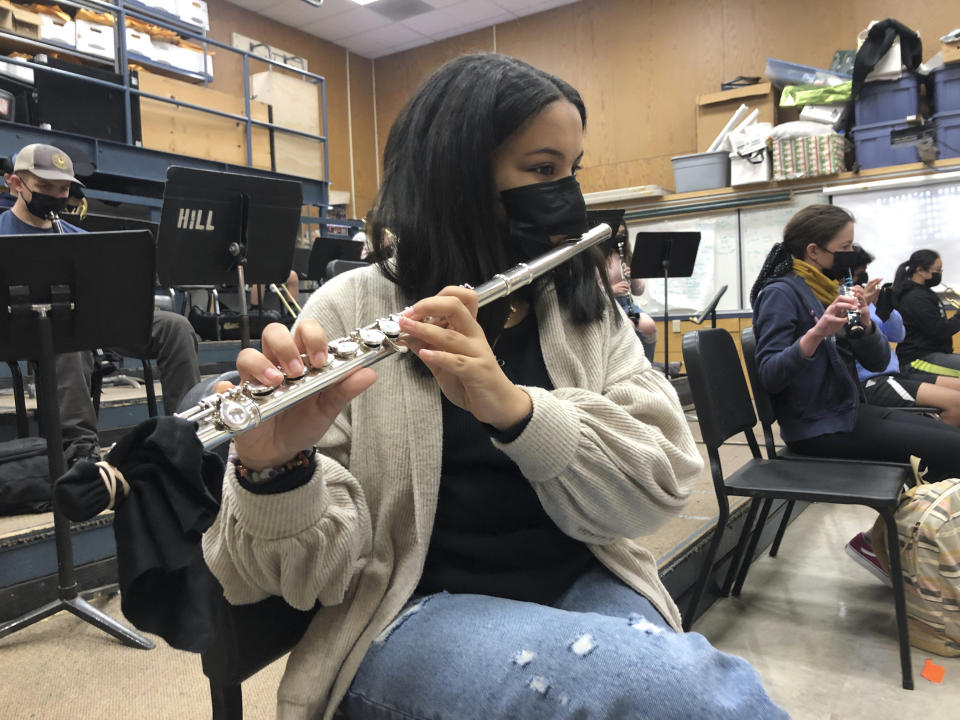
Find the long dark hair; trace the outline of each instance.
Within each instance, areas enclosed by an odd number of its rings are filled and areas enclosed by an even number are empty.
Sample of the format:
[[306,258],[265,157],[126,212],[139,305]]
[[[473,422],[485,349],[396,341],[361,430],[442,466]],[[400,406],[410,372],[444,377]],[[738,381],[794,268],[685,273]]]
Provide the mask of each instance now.
[[814,243],[823,249],[848,224],[855,221],[854,216],[844,208],[828,204],[814,204],[801,209],[788,222],[784,229],[783,240],[775,244],[767,256],[750,293],[751,304],[755,303],[756,297],[764,285],[773,280],[784,276],[792,271],[793,259],[804,259],[807,244]]
[[[398,285],[406,300],[412,302],[433,294],[448,284],[479,284],[516,263],[519,259],[504,238],[504,229],[498,215],[492,159],[496,149],[548,104],[562,99],[574,104],[586,125],[586,111],[579,93],[566,82],[517,59],[497,54],[469,54],[449,62],[436,71],[414,95],[392,126],[385,148],[383,182],[367,220],[374,250],[381,253],[387,228],[396,235],[394,261],[380,260],[381,271]],[[583,253],[553,272],[560,301],[568,309],[575,324],[600,319],[604,311],[604,292],[596,280],[603,261],[598,251],[588,258]],[[481,308],[478,319],[490,339],[498,333],[508,312],[506,300]]]
[[906,281],[909,280],[918,269],[928,270],[940,256],[936,251],[928,249],[921,249],[913,252],[910,256],[908,260],[900,264],[897,268],[894,279],[893,288],[895,295],[901,292]]

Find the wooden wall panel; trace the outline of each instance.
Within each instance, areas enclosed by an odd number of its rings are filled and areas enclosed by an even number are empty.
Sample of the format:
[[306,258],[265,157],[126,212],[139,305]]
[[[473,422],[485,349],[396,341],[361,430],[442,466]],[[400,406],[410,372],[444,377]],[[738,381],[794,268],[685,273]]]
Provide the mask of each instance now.
[[494,32],[492,28],[487,28],[382,58],[374,60],[374,72],[376,88],[376,118],[379,141],[377,156],[381,159],[389,130],[400,111],[413,93],[427,77],[445,62],[466,53],[494,50]]
[[[496,50],[520,58],[561,76],[582,92],[589,115],[581,184],[586,192],[649,184],[673,188],[671,156],[696,152],[695,97],[718,90],[722,81],[739,75],[762,75],[767,56],[822,67],[828,66],[836,49],[855,49],[857,33],[871,20],[892,17],[919,31],[926,44],[924,58],[934,55],[938,37],[957,26],[956,0],[871,0],[805,0],[672,0],[584,0],[496,26]],[[381,151],[392,120],[405,100],[431,71],[460,52],[488,49],[482,40],[485,30],[375,60],[377,117]]]
[[378,188],[378,174],[377,170],[380,160],[376,140],[376,131],[373,110],[374,104],[373,61],[351,53],[349,59],[353,161],[353,206],[350,212],[351,217],[362,218],[371,207]]

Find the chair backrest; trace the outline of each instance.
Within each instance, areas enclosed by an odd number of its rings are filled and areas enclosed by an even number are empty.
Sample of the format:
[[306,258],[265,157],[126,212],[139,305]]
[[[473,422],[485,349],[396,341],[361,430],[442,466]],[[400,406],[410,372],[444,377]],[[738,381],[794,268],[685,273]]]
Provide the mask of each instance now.
[[756,360],[756,337],[752,327],[746,327],[741,332],[741,345],[753,395],[754,402],[761,425],[768,457],[776,457],[776,450],[772,427],[776,419],[772,400],[769,394],[760,383]]
[[370,263],[360,261],[355,261],[336,259],[328,262],[325,271],[325,281],[341,273],[358,268],[364,267]]
[[748,434],[748,440],[753,437],[752,430],[756,423],[756,417],[733,338],[726,330],[717,328],[701,330],[685,333],[682,343],[682,354],[702,436],[709,448],[717,448],[732,436],[742,432]]

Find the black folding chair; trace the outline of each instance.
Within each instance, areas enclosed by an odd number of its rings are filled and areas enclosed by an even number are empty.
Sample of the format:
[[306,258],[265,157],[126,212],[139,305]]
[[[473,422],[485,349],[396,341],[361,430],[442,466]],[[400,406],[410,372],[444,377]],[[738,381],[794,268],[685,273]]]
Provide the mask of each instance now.
[[[729,496],[741,496],[753,499],[724,584],[720,591],[721,597],[730,594],[730,585],[735,573],[738,577],[731,594],[739,595],[773,500],[821,502],[864,505],[873,508],[883,517],[886,527],[899,638],[903,688],[912,689],[913,684],[903,582],[894,514],[902,486],[913,479],[908,466],[876,463],[857,464],[823,460],[763,459],[753,430],[757,420],[733,338],[724,329],[708,329],[684,334],[682,350],[702,436],[707,448],[718,506],[718,520],[684,620],[684,629],[689,629],[708,583],[729,516]],[[718,449],[728,440],[739,433],[744,433],[753,457],[732,473],[724,475]]]

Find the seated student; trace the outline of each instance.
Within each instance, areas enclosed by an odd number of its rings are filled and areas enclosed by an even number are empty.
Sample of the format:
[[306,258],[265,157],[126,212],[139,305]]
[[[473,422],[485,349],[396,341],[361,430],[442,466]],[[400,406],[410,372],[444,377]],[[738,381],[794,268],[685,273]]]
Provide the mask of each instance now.
[[575,175],[583,152],[584,104],[571,85],[521,61],[493,53],[459,57],[439,69],[403,108],[385,144],[383,181],[368,221],[375,252],[383,250],[385,226],[395,233],[393,256],[332,279],[312,295],[293,334],[278,324],[266,328],[261,352],[246,348],[236,363],[243,379],[276,387],[283,371],[301,374],[301,352],[315,365],[324,362],[331,339],[409,306],[399,321],[411,352],[355,373],[237,438],[225,475],[221,511],[203,539],[205,560],[234,604],[280,594],[294,607],[322,606],[288,662],[278,698],[282,717],[331,717],[339,706],[352,718],[391,716],[481,719],[574,716],[596,718],[785,718],[764,692],[756,674],[745,662],[716,651],[700,635],[679,633],[679,612],[659,579],[653,556],[636,540],[682,509],[703,464],[673,388],[644,358],[640,341],[595,277],[604,268],[600,253],[581,253],[528,287],[478,309],[473,286],[586,230],[586,207]]
[[[858,262],[854,248],[854,218],[842,207],[831,205],[812,205],[798,211],[784,228],[783,241],[774,244],[751,291],[759,380],[772,399],[783,441],[794,452],[815,456],[905,462],[914,454],[922,459],[935,480],[960,474],[960,431],[933,418],[860,403],[855,361],[872,373],[886,370],[891,354],[887,338],[879,332],[860,288],[855,288],[856,297],[839,296],[839,282]],[[886,577],[874,554],[868,533],[860,533],[848,543],[848,551],[861,564],[882,578]],[[847,312],[859,310],[866,334],[856,339],[847,336]]]
[[[17,196],[12,208],[0,214],[0,235],[15,235],[57,232],[50,218],[64,211],[67,206],[72,182],[78,184],[70,158],[58,148],[49,145],[33,144],[25,147],[17,154],[12,174],[7,175],[7,183]],[[96,415],[90,395],[93,356],[91,352],[58,354],[56,362],[60,411],[65,453],[68,463],[84,458],[97,458],[99,453]],[[146,348],[127,350],[127,354],[145,353],[147,357],[157,357],[163,391],[164,407],[169,414],[176,410],[181,399],[200,379],[196,336],[186,318],[177,314],[155,309],[150,342]],[[60,225],[64,234],[86,232],[62,219]]]
[[[918,405],[939,408],[940,419],[950,425],[960,426],[960,379],[915,371],[906,376],[899,371],[899,359],[895,353],[891,353],[890,362],[882,372],[869,371],[857,361],[856,367],[866,400],[869,404],[891,407],[914,407]],[[903,321],[899,312],[892,307],[891,288],[880,288],[881,278],[868,280],[867,267],[874,259],[872,255],[856,245],[855,250],[859,256],[853,269],[854,280],[863,288],[863,298],[879,331],[891,342],[897,343],[903,340],[905,332]]]
[[960,377],[960,356],[953,353],[953,335],[960,331],[960,312],[949,319],[940,300],[932,288],[941,283],[943,263],[939,255],[933,250],[923,249],[912,253],[909,259],[897,268],[893,286],[894,303],[903,318],[906,330],[905,338],[896,348],[902,371],[906,376],[915,372]]
[[[630,279],[630,271],[631,253],[628,242],[626,226],[621,225],[614,239],[614,245],[608,254],[606,260],[606,274],[616,300],[625,311],[643,345],[646,357],[652,364],[657,342],[657,326],[652,317],[638,308],[632,296],[642,294],[644,290],[644,282],[643,278]],[[618,246],[623,248],[623,257]]]

